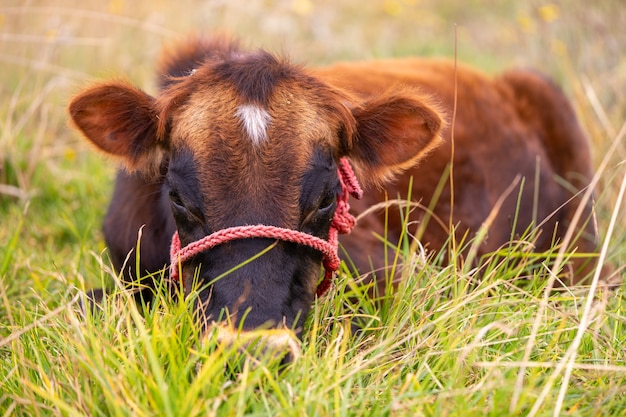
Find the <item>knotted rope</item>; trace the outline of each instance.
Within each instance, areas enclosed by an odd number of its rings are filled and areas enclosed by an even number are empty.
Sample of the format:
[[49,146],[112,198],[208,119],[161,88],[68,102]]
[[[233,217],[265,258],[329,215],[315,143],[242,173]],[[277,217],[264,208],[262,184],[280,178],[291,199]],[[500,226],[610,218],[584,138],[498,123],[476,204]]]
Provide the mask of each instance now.
[[336,210],[330,226],[329,235],[327,240],[295,230],[265,225],[255,225],[239,226],[223,229],[181,248],[181,243],[177,231],[173,234],[170,251],[170,277],[174,280],[179,280],[179,266],[197,254],[229,241],[237,239],[256,238],[269,238],[291,242],[308,246],[322,253],[325,272],[323,280],[319,284],[316,291],[318,297],[325,295],[332,283],[333,273],[338,270],[340,263],[338,255],[338,233],[345,234],[350,232],[356,223],[356,219],[349,212],[348,199],[350,195],[358,199],[362,198],[362,190],[347,159],[341,157],[338,167],[338,175],[341,186],[341,192],[338,196]]

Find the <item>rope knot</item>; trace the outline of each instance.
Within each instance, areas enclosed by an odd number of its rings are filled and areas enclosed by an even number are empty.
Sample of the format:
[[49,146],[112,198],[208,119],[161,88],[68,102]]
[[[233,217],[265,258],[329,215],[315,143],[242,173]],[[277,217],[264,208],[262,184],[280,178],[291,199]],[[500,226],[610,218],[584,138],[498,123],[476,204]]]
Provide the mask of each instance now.
[[338,197],[337,206],[332,222],[332,228],[337,229],[338,233],[345,234],[350,233],[353,228],[356,224],[356,218],[349,213],[350,207],[348,200],[350,195],[359,200],[362,196],[362,191],[351,167],[346,158],[342,158],[339,162],[338,169],[340,183],[342,191]]
[[351,233],[350,232],[356,223],[356,218],[349,213],[350,205],[345,201],[338,200],[337,206],[334,218],[332,220],[331,227],[337,229],[338,233],[343,234]]

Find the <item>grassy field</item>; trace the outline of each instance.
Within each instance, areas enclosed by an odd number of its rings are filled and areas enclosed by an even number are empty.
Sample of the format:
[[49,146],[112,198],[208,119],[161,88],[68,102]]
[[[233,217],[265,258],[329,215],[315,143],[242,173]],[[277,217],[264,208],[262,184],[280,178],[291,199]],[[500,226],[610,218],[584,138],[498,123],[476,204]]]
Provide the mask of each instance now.
[[[259,361],[198,334],[189,314],[190,299],[173,302],[160,293],[150,311],[140,311],[123,291],[96,316],[82,317],[77,304],[82,291],[114,280],[99,226],[110,194],[115,164],[92,151],[68,126],[65,108],[69,98],[90,80],[121,76],[149,91],[154,91],[153,65],[161,45],[189,32],[231,31],[248,44],[286,52],[296,61],[315,64],[337,60],[412,55],[453,57],[456,32],[459,59],[490,72],[513,66],[539,68],[559,81],[571,98],[591,140],[598,174],[597,213],[607,261],[622,267],[626,259],[626,210],[620,200],[626,166],[626,5],[620,0],[579,1],[413,0],[360,1],[356,0],[175,1],[73,0],[40,1],[4,0],[0,5],[0,415],[38,416],[127,415],[251,415],[416,416],[527,415],[620,416],[626,414],[626,286],[610,293],[594,286],[549,295],[545,270],[528,281],[523,268],[494,264],[482,282],[473,285],[474,271],[436,265],[413,253],[400,253],[416,267],[394,294],[375,305],[346,274],[328,296],[317,302],[304,330],[303,355],[294,366],[279,374],[276,360]],[[350,322],[357,315],[365,330],[360,335],[350,335]]]

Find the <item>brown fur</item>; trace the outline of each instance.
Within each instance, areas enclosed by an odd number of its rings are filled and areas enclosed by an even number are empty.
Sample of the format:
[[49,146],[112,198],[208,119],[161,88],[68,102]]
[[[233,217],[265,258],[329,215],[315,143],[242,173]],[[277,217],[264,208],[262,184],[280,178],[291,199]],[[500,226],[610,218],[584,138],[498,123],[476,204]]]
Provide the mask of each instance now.
[[[592,174],[589,145],[572,108],[562,91],[545,77],[533,72],[516,70],[493,79],[461,64],[457,71],[457,113],[454,128],[454,158],[452,158],[452,129],[451,122],[455,90],[454,64],[450,61],[410,59],[341,64],[319,70],[320,75],[363,96],[368,96],[396,84],[416,86],[439,102],[448,123],[442,134],[445,143],[433,150],[423,162],[406,171],[397,181],[387,185],[383,191],[368,193],[363,201],[353,204],[356,212],[361,211],[389,196],[407,197],[409,179],[413,177],[412,199],[428,207],[448,164],[453,160],[454,195],[448,180],[434,208],[434,214],[441,222],[430,220],[420,241],[430,250],[437,251],[444,247],[450,232],[440,225],[457,225],[456,238],[458,242],[465,236],[472,237],[487,218],[495,203],[519,174],[525,179],[516,227],[512,232],[518,201],[519,187],[508,197],[489,230],[488,238],[480,247],[479,256],[494,252],[511,239],[521,235],[531,224],[542,224],[542,232],[534,243],[537,252],[545,251],[564,236],[581,198],[574,198],[575,193],[589,184]],[[369,233],[383,233],[385,213],[379,213],[376,219],[367,220],[368,232],[359,230],[342,241],[348,253],[358,253]],[[583,253],[593,253],[596,249],[596,236],[591,219],[591,206],[586,206],[579,230],[583,236],[570,245]],[[570,264],[575,273],[567,275],[571,284],[577,282],[589,272],[594,262],[580,257]],[[375,268],[382,268],[383,253],[380,247],[368,256]],[[388,232],[392,238],[398,238],[401,225],[398,217],[392,217]],[[408,222],[421,222],[425,210],[414,210]],[[534,197],[535,175],[540,175],[538,201]],[[558,183],[564,180],[572,184],[569,188]],[[536,203],[537,219],[531,218]]]

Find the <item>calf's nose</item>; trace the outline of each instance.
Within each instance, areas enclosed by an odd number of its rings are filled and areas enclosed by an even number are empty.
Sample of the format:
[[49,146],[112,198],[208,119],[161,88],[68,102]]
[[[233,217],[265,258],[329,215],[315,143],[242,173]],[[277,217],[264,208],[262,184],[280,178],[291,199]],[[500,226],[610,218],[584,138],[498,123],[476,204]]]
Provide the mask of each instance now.
[[297,360],[301,355],[301,350],[299,341],[295,334],[289,329],[268,329],[246,330],[239,330],[226,325],[221,325],[215,324],[214,326],[217,332],[216,338],[219,344],[224,344],[228,347],[233,348],[243,355],[247,355],[261,362],[266,362],[278,360],[281,365],[287,365]]

